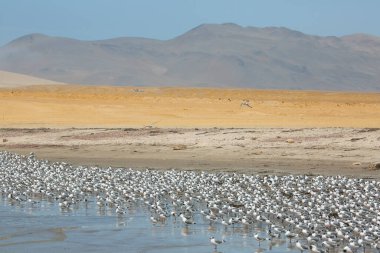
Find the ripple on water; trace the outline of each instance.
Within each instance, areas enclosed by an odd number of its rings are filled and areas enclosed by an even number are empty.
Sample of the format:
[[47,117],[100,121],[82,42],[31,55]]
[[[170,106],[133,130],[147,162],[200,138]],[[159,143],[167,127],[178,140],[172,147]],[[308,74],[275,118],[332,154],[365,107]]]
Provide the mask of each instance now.
[[[75,167],[65,163],[52,163],[36,159],[33,154],[27,157],[0,151],[0,252],[52,252],[106,252],[213,252],[214,248],[209,241],[210,236],[227,241],[214,250],[221,252],[298,252],[294,244],[297,237],[305,245],[307,236],[316,233],[309,240],[329,248],[338,241],[341,249],[348,244],[348,238],[360,246],[360,251],[364,251],[364,246],[380,247],[375,241],[379,239],[379,221],[380,183],[375,181],[337,177],[308,176],[304,175],[284,177],[186,171],[167,171],[163,172],[151,170],[141,171],[119,168]],[[272,236],[274,240],[266,240],[262,238]],[[293,238],[293,243],[289,243],[286,237]],[[176,219],[172,214],[183,214]],[[219,244],[213,239],[213,244]]]
[[279,252],[289,251],[286,240],[282,240],[268,244],[263,243],[259,248],[253,237],[253,231],[261,231],[260,226],[248,228],[238,225],[226,229],[220,224],[209,225],[201,216],[197,216],[197,225],[185,226],[178,220],[170,218],[163,224],[152,225],[148,217],[148,211],[141,207],[130,214],[123,216],[107,215],[107,211],[100,212],[94,203],[81,207],[74,211],[60,212],[57,204],[40,201],[39,207],[35,205],[31,208],[28,204],[22,205],[11,205],[4,197],[0,205],[0,213],[2,220],[0,227],[0,252],[51,252],[54,248],[54,253],[67,252],[116,252],[144,252],[148,253],[171,252],[215,252],[209,241],[209,236],[214,235],[220,238],[224,238],[227,242],[218,248],[217,252],[262,252],[269,251],[274,253]]

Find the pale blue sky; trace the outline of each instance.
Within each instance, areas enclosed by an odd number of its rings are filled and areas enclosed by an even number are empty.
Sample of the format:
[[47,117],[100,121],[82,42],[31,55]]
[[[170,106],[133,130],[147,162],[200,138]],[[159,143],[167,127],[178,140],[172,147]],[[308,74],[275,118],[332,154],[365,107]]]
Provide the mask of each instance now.
[[230,22],[245,26],[283,26],[309,34],[322,35],[334,35],[338,36],[355,33],[366,33],[380,36],[380,0],[238,0],[0,0],[0,46],[20,36],[31,33],[43,33],[49,35],[69,37],[86,40],[104,39],[116,37],[131,36],[165,39],[173,38],[202,23],[225,23]]

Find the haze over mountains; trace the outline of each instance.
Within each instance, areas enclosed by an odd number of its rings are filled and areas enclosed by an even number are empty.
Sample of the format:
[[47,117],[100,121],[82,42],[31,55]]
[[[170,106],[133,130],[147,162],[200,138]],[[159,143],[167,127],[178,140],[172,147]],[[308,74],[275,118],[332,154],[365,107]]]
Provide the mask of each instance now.
[[16,72],[66,83],[128,85],[231,87],[243,87],[273,89],[351,90],[362,91],[380,91],[380,37],[361,34],[339,37],[328,37],[312,36],[284,28],[271,27],[267,28],[243,27],[233,24],[206,24],[197,27],[178,37],[165,41],[150,39],[128,37],[97,41],[82,41],[68,38],[52,37],[40,34],[32,34],[21,37],[0,48],[0,70]]

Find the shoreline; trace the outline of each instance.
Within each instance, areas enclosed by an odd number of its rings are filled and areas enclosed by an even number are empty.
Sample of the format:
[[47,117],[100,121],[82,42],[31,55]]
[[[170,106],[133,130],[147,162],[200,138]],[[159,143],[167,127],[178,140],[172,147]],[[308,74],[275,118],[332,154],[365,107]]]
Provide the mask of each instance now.
[[104,128],[80,129],[44,129],[0,129],[0,138],[5,141],[0,143],[0,150],[25,154],[34,152],[39,159],[46,159],[53,162],[57,161],[70,163],[76,165],[110,167],[121,167],[139,169],[158,169],[197,170],[217,172],[233,172],[249,174],[276,174],[280,175],[295,174],[324,175],[342,175],[353,177],[380,179],[379,171],[371,166],[378,162],[380,150],[380,129],[326,128],[302,128],[298,129],[282,128],[251,128],[247,129],[227,128],[194,129],[170,128],[108,129]]

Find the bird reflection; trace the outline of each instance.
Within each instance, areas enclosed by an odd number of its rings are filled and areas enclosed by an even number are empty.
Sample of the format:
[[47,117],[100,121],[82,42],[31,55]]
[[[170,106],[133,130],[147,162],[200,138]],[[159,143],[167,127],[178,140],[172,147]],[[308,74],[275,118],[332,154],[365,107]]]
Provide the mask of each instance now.
[[261,253],[265,251],[265,249],[263,248],[257,248],[255,251],[255,253]]
[[189,236],[190,235],[190,231],[189,228],[185,226],[185,228],[184,226],[181,230],[181,235],[184,236]]
[[[84,205],[86,213],[96,209],[98,215],[117,217],[116,226],[126,226],[125,218],[141,214],[152,219],[149,224],[154,232],[163,232],[168,225],[181,229],[182,236],[210,233],[245,241],[245,246],[254,248],[258,245],[257,253],[276,247],[281,247],[294,252],[298,251],[363,252],[378,251],[380,247],[379,216],[380,204],[380,182],[375,180],[336,176],[332,177],[300,175],[252,175],[224,173],[211,173],[202,171],[150,170],[137,170],[121,168],[79,167],[65,163],[54,163],[38,159],[32,154],[24,156],[0,150],[0,195],[4,200],[4,204],[19,209],[33,207],[34,202],[43,211],[48,200],[56,203],[54,207],[65,215],[76,215]],[[228,247],[228,241],[222,247]]]

